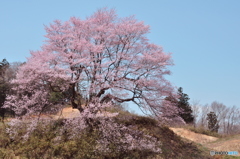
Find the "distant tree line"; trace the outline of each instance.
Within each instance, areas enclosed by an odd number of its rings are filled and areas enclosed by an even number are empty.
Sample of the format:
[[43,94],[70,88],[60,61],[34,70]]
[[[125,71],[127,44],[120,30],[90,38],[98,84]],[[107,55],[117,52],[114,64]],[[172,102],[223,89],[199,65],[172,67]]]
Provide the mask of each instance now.
[[227,106],[222,103],[216,101],[212,102],[209,106],[208,104],[204,105],[200,105],[198,101],[194,101],[191,105],[193,111],[193,115],[195,119],[194,124],[196,127],[200,127],[208,129],[212,131],[218,132],[224,134],[235,134],[240,132],[240,108],[235,106]]
[[[173,96],[166,97],[165,100],[171,102],[177,109],[177,113],[184,121],[187,124],[193,125],[196,128],[202,128],[210,130],[210,131],[225,134],[235,134],[240,132],[240,108],[236,107],[237,106],[228,107],[225,105],[219,102],[215,101],[210,104],[202,105],[199,104],[199,101],[193,101],[190,105],[189,101],[190,99],[187,94],[183,92],[183,88],[181,87],[179,88],[178,89],[178,96],[173,97]],[[167,112],[165,109],[164,113],[167,114]],[[170,124],[174,125],[174,122],[170,123]]]

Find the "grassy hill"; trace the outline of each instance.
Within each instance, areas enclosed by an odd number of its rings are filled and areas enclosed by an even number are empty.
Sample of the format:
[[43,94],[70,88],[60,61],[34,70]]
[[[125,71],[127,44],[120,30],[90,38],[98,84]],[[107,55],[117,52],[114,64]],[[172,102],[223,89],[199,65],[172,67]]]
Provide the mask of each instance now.
[[[124,111],[120,111],[118,116],[114,120],[119,123],[129,127],[130,126],[158,139],[161,143],[161,153],[152,153],[148,151],[139,151],[135,150],[122,153],[122,152],[112,150],[112,153],[104,153],[100,154],[95,152],[94,147],[97,136],[95,133],[86,133],[80,138],[69,139],[65,136],[59,136],[58,132],[63,125],[64,118],[60,119],[54,120],[47,126],[43,126],[39,125],[38,127],[28,140],[22,142],[20,135],[24,130],[24,123],[22,127],[18,132],[19,136],[12,140],[5,130],[6,130],[7,126],[1,123],[0,128],[0,158],[6,159],[17,158],[48,158],[65,159],[72,158],[81,159],[94,158],[98,159],[123,158],[127,159],[138,158],[171,159],[207,159],[212,157],[208,154],[212,147],[206,144],[200,144],[187,139],[177,134],[166,126],[159,126],[157,121],[149,117],[140,116]],[[226,142],[222,138],[220,142]],[[59,141],[55,139],[60,138]],[[220,156],[214,156],[215,158]]]

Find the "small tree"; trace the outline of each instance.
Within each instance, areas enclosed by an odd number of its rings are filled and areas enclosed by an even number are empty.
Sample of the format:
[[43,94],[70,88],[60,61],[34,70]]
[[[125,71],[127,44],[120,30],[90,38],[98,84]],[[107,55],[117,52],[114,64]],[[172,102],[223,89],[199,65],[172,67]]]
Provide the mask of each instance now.
[[208,129],[213,132],[218,132],[219,126],[216,114],[213,112],[211,112],[207,114],[208,125]]
[[180,117],[182,117],[186,123],[193,123],[194,119],[193,115],[191,114],[193,113],[190,105],[188,101],[189,101],[190,98],[189,98],[187,94],[183,93],[183,90],[181,86],[178,90],[178,96],[179,94],[178,103],[177,107],[178,106],[181,109],[183,110],[179,112]]

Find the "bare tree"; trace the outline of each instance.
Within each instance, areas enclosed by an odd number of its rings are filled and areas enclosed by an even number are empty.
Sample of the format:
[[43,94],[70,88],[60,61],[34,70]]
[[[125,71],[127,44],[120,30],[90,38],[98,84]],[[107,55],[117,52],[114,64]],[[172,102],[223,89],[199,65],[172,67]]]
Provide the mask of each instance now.
[[210,106],[207,104],[204,105],[199,107],[200,109],[200,113],[198,122],[198,126],[205,128],[207,128],[207,119],[206,121],[207,115],[210,111]]
[[13,62],[12,64],[11,62],[9,66],[6,70],[5,75],[4,75],[6,80],[8,81],[12,81],[11,80],[16,78],[16,75],[18,70],[21,65],[23,65],[23,63],[19,62]]
[[235,106],[233,106],[229,108],[229,111],[226,118],[227,120],[225,122],[226,126],[226,130],[225,133],[230,134],[234,134],[238,132],[237,130],[236,132],[237,127],[239,127],[240,114],[239,113],[240,111],[238,110],[240,109]]
[[217,123],[215,123],[219,125],[219,133],[228,134],[236,134],[240,132],[240,108],[236,107],[237,106],[228,107],[222,103],[215,101],[210,104],[212,105],[204,104],[206,105],[201,105],[200,106],[199,101],[194,100],[196,101],[192,101],[191,105],[193,112],[194,118],[196,119],[195,122],[194,126],[197,127],[195,126],[201,127],[206,129],[207,127],[207,119],[206,121],[207,115],[208,113],[213,112],[216,114],[217,119]]
[[199,100],[194,100],[190,103],[192,104],[190,105],[192,109],[192,114],[194,118],[194,123],[193,121],[194,126],[195,128],[198,120],[199,114],[201,110],[200,111],[201,107],[200,102]]
[[220,126],[219,132],[221,132],[225,134],[233,134],[238,132],[237,130],[239,129],[240,123],[239,124],[240,117],[239,108],[235,106],[229,107],[219,102],[215,101],[211,104],[211,111],[214,111],[216,113],[219,126]]
[[224,122],[226,119],[227,115],[229,111],[227,106],[222,103],[215,101],[211,103],[211,111],[215,112],[215,113],[217,117],[218,124],[220,125],[219,132],[221,132],[225,133],[226,129],[225,122]]

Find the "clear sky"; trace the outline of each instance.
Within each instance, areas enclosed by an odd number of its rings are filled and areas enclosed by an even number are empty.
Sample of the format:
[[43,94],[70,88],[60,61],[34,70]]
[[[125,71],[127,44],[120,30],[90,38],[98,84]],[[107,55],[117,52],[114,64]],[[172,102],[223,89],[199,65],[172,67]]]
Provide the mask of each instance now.
[[29,50],[39,50],[43,43],[45,33],[44,26],[57,19],[65,21],[74,16],[79,17],[82,19],[92,14],[98,9],[104,7],[115,8],[120,17],[124,17],[134,15],[140,20],[151,26],[151,32],[148,36],[151,42],[162,46],[166,52],[171,52],[174,60],[175,66],[171,67],[172,75],[167,78],[177,87],[183,87],[183,91],[188,94],[191,100],[200,100],[201,104],[211,103],[216,100],[223,103],[228,106],[236,105],[240,107],[240,18],[240,0],[135,0],[37,0],[0,0],[0,49],[1,47],[0,60],[6,58],[9,62],[22,61],[26,61],[26,57],[30,57]]

